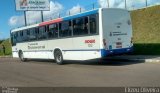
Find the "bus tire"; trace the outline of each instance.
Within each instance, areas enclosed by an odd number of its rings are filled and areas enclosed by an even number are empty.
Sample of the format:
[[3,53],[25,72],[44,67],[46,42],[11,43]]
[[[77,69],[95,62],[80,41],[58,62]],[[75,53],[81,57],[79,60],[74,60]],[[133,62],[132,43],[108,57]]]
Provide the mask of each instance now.
[[23,62],[24,62],[28,59],[24,58],[23,52],[21,51],[19,51],[19,59]]
[[63,57],[62,52],[58,49],[57,48],[54,52],[54,56],[55,60],[58,65],[62,65],[63,63]]

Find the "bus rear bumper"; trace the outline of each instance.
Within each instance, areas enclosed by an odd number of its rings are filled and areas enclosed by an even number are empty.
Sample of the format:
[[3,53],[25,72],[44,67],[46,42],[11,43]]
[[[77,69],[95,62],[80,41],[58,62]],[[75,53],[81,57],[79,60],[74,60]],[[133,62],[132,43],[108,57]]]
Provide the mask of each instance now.
[[133,51],[133,47],[128,48],[116,49],[111,50],[101,49],[101,57],[103,57],[115,55],[119,55],[123,54],[132,53]]

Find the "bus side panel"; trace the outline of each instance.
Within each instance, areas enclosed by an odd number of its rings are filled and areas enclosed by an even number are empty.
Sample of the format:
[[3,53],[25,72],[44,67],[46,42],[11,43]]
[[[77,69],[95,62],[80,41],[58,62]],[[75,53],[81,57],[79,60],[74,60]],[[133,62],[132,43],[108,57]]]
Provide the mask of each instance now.
[[54,59],[54,50],[56,49],[60,49],[62,52],[64,60],[65,59],[70,59],[74,57],[69,56],[72,54],[69,54],[63,50],[69,50],[73,49],[73,43],[72,38],[63,38],[61,39],[57,39],[53,40],[55,39],[51,40],[45,42],[48,42],[48,47],[46,48],[53,51],[51,52],[49,52],[48,55],[49,59]]
[[[84,60],[98,58],[100,57],[100,51],[96,51],[99,50],[99,36],[97,35],[93,35],[95,36],[89,36],[77,37],[69,38],[54,40],[49,42],[49,44],[48,48],[50,48],[48,49],[55,48],[53,49],[57,48],[61,49],[63,56],[64,60]],[[49,58],[53,57],[52,56],[52,55],[50,56],[49,54]],[[54,45],[50,45],[52,42],[53,44]],[[91,40],[95,40],[94,42]],[[59,46],[61,47],[56,47]]]
[[101,51],[100,50],[96,50],[94,51],[85,51],[87,52],[82,51],[82,54],[83,60],[87,60],[94,59],[101,58]]
[[[51,40],[47,41],[48,43],[48,49],[53,50],[57,48],[61,50],[63,55],[64,60],[85,60],[89,59],[100,58],[101,54],[100,52],[99,35],[95,35],[91,36],[85,36],[79,37],[67,38],[55,40]],[[53,52],[51,55],[51,52],[48,54],[50,59],[53,59],[54,57]],[[57,47],[58,46],[60,47]]]
[[12,46],[12,57],[18,58],[19,57],[18,52],[16,46]]
[[44,59],[48,59],[48,56],[47,43],[46,41],[35,41],[35,42],[21,43],[17,44],[17,48],[18,52],[20,50],[22,50],[25,58],[31,58]]
[[[56,49],[60,49],[62,52],[64,60],[85,60],[99,58],[101,57],[100,44],[99,39],[99,35],[95,35],[91,36],[85,36],[81,37],[67,38],[52,40],[42,41],[38,41],[25,43],[21,43],[17,44],[17,51],[22,50],[25,58],[40,59],[54,59],[54,50]],[[14,57],[18,57],[18,51],[17,53]]]
[[75,50],[74,56],[74,58],[76,54],[77,56],[77,58],[75,59],[84,60],[92,59],[96,58],[100,58],[100,50],[99,52],[100,48],[99,35],[92,35],[94,36],[89,36],[79,37],[73,38],[73,43],[74,47],[73,50]]

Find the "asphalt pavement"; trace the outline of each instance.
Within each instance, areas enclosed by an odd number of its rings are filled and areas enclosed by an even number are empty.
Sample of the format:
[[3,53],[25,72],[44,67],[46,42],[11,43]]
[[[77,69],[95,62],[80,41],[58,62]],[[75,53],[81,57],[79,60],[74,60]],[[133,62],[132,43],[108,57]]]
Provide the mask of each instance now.
[[116,60],[122,60],[135,61],[147,62],[160,63],[160,55],[123,55],[119,56],[115,56],[105,58],[107,59]]
[[7,58],[0,58],[0,86],[19,87],[119,87],[132,86],[137,87],[141,86],[146,87],[156,87],[160,86],[160,64],[158,63],[148,63],[136,61],[120,60],[104,60],[106,59],[99,61],[66,61],[66,65],[58,65],[52,60],[30,60],[27,62],[22,62],[21,63],[19,59]]

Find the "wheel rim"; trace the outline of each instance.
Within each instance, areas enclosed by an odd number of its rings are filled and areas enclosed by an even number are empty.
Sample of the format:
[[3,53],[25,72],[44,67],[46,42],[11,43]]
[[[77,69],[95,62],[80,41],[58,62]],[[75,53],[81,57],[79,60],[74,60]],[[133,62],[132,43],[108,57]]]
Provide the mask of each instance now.
[[23,60],[24,58],[23,53],[20,54],[20,59]]
[[62,58],[60,54],[58,53],[57,52],[57,57],[56,58],[57,62],[61,62]]

